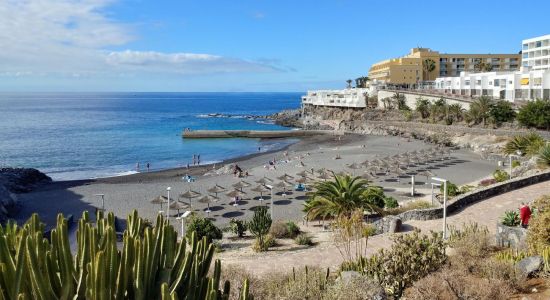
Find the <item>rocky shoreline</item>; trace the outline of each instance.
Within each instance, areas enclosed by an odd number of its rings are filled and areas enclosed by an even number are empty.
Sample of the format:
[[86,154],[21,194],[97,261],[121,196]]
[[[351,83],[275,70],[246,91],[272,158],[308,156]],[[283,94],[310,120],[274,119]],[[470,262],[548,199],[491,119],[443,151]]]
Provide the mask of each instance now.
[[0,223],[5,222],[10,217],[17,213],[20,207],[17,194],[30,192],[37,187],[43,184],[51,182],[51,178],[35,169],[29,168],[0,168]]

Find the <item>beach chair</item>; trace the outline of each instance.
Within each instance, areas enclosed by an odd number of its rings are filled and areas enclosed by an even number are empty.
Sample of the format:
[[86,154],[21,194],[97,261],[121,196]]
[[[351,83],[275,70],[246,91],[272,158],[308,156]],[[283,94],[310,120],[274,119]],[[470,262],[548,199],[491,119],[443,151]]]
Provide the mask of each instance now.
[[197,181],[196,180],[196,178],[192,176],[187,175],[183,177],[182,176],[183,181],[185,181],[189,183]]
[[305,185],[304,185],[300,183],[300,184],[295,185],[295,191],[305,191]]

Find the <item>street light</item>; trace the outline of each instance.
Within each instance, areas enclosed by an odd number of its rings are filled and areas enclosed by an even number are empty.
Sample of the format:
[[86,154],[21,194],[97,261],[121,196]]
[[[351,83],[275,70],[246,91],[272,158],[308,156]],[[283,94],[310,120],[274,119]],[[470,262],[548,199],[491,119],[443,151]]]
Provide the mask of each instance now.
[[436,177],[435,177],[430,178],[434,181],[442,183],[444,187],[444,192],[443,199],[444,199],[443,206],[443,239],[446,239],[446,218],[447,212],[446,214],[447,202],[447,181],[448,180]]
[[512,179],[512,158],[514,157],[519,159],[523,153],[519,150],[515,152],[518,154],[516,155],[510,154],[509,157],[509,171],[510,171],[509,175],[509,179]]
[[415,195],[415,175],[411,175],[411,197],[414,197]]
[[442,184],[435,183],[431,183],[431,201],[433,206],[434,204],[434,187],[440,187],[441,185]]
[[95,194],[95,196],[100,197],[101,197],[102,203],[102,211],[106,210],[104,208],[105,201],[104,200],[104,196],[106,195],[102,194]]
[[170,212],[170,193],[171,187],[168,187],[166,188],[167,192],[167,211],[166,216],[167,220],[169,220]]
[[175,218],[178,220],[180,220],[181,224],[181,231],[180,240],[183,240],[184,236],[184,228],[185,220],[191,213],[191,211],[186,211],[180,216]]

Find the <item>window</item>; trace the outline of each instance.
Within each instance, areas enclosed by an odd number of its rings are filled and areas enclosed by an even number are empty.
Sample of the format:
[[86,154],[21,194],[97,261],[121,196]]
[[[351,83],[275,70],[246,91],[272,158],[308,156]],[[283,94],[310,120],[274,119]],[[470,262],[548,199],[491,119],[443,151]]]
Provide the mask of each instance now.
[[528,53],[523,53],[523,58],[528,58]]
[[476,85],[481,85],[481,80],[476,80]]
[[[495,79],[494,81],[494,85],[495,87],[499,87],[500,85],[500,80],[499,79]],[[492,82],[488,83],[491,84],[491,83]]]
[[528,44],[523,44],[523,50],[527,50],[528,48]]
[[537,41],[535,47],[537,47],[537,48],[542,46],[542,42],[541,41]]
[[491,81],[489,81],[489,85],[492,85],[494,83]]
[[466,80],[465,83],[465,85],[470,85],[470,80]]

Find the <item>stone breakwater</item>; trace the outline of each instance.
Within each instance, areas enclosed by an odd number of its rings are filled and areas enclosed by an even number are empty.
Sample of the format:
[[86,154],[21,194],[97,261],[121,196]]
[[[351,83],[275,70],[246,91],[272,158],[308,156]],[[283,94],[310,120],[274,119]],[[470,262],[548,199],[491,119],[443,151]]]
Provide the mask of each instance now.
[[5,222],[9,217],[14,215],[19,210],[19,203],[16,194],[29,192],[38,186],[45,183],[51,182],[51,178],[35,169],[29,168],[0,168],[0,223]]

